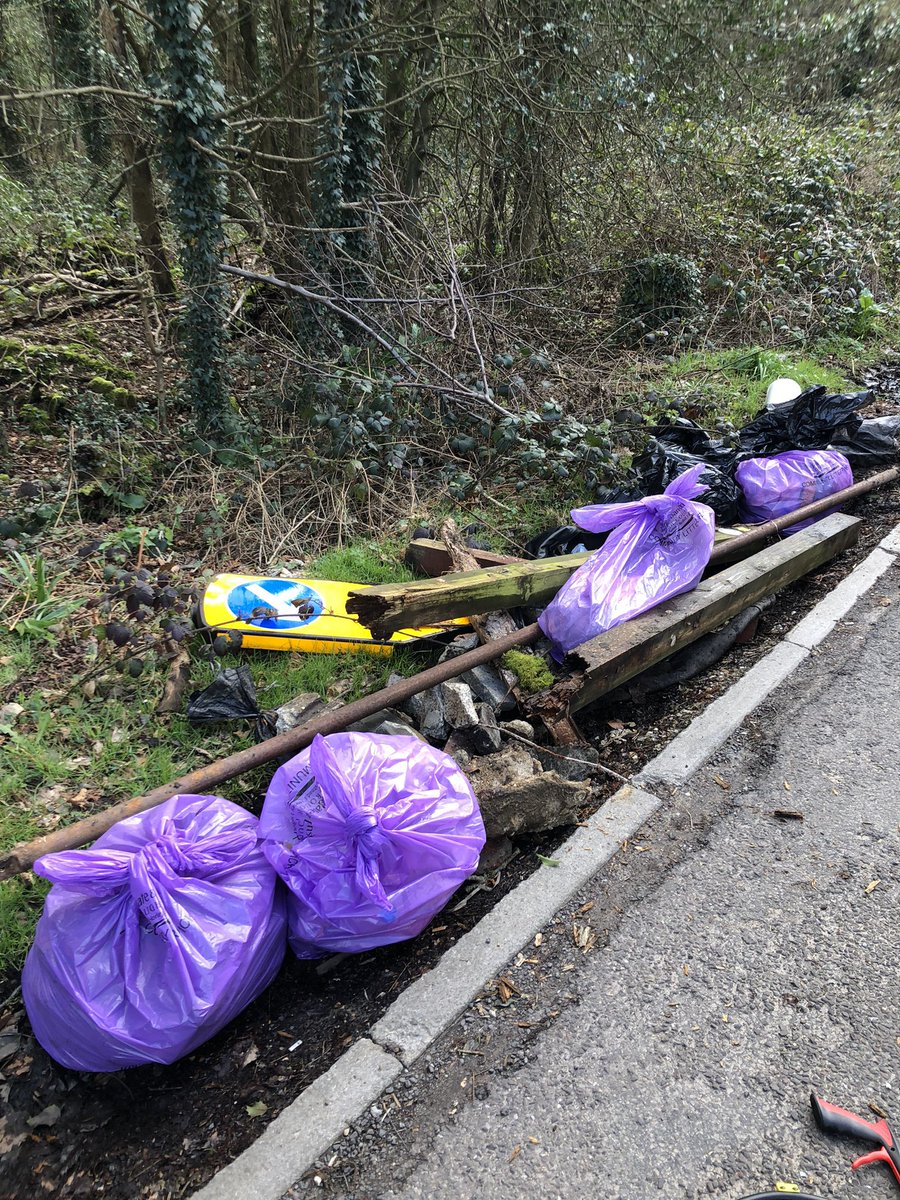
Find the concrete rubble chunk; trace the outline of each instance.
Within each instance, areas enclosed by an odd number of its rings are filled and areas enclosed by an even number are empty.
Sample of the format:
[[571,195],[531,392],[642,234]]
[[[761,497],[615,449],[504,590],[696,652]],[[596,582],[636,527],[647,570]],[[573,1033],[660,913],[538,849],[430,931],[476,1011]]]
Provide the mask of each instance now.
[[284,733],[301,725],[328,711],[341,707],[341,703],[336,701],[326,702],[316,693],[302,693],[279,707],[275,711],[276,724],[275,729],[276,734]]
[[490,704],[482,703],[477,706],[479,723],[476,729],[482,744],[488,748],[477,752],[487,754],[498,752],[502,744],[502,738],[494,710]]
[[596,776],[600,756],[596,748],[586,744],[579,744],[565,747],[556,746],[538,754],[546,771],[553,771],[563,779],[574,782],[583,782]]
[[410,717],[395,709],[385,708],[349,726],[348,731],[408,736],[419,736],[418,731],[414,728]]
[[540,762],[520,745],[507,745],[500,753],[475,759],[470,764],[468,770],[484,819],[488,838],[531,831],[539,831],[578,823],[580,811],[588,799],[589,785],[562,779],[556,772],[542,770]]
[[479,644],[479,639],[477,634],[473,632],[456,636],[443,650],[438,660],[441,663],[477,648]]
[[464,768],[470,756],[489,755],[497,752],[501,748],[502,740],[493,709],[488,704],[479,704],[476,709],[478,718],[477,723],[455,729],[444,750],[454,755]]
[[415,724],[426,739],[437,742],[443,742],[448,735],[450,728],[444,712],[444,702],[440,688],[433,688],[411,697],[405,709],[411,715]]
[[467,728],[478,724],[479,720],[472,691],[468,685],[457,679],[452,679],[438,685],[446,721],[452,730]]
[[535,728],[528,722],[521,719],[515,719],[501,724],[501,731],[531,740],[535,739]]

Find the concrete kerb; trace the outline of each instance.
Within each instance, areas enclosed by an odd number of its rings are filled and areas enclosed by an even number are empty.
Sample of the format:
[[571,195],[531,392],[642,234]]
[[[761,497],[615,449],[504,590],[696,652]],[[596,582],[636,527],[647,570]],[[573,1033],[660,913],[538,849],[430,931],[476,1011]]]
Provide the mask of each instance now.
[[332,1067],[316,1080],[273,1121],[256,1141],[230,1164],[218,1172],[208,1184],[195,1194],[193,1200],[277,1200],[329,1146],[353,1120],[396,1080],[403,1068],[400,1061],[364,1037],[350,1047]]
[[860,597],[874,585],[895,560],[893,555],[882,548],[876,548],[804,618],[786,635],[786,642],[811,650],[820,643],[847,614]]
[[668,744],[663,751],[646,765],[636,777],[636,782],[641,785],[652,786],[660,784],[679,786],[686,782],[724,743],[740,726],[745,719],[792,673],[809,654],[809,650],[783,640],[721,696],[714,701]]
[[896,560],[894,554],[883,548],[890,543],[900,545],[899,525],[798,623],[767,655],[721,696],[714,701],[654,759],[635,777],[635,783],[652,787],[658,785],[681,786],[716,752],[741,724],[800,664]]
[[521,883],[442,957],[435,968],[408,987],[369,1032],[293,1102],[250,1147],[195,1194],[193,1200],[278,1200],[352,1122],[439,1036],[517,952],[567,903],[661,807],[664,802],[640,784],[681,785],[705,763],[752,712],[798,667],[900,555],[900,524],[764,658],[688,726],[628,785],[624,786],[556,852],[557,867],[544,866]]

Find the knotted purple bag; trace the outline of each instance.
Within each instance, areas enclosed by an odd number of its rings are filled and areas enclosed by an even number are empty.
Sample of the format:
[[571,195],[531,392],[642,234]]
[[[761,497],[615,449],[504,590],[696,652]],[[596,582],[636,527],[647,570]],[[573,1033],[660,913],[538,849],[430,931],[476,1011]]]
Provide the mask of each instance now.
[[553,643],[553,655],[560,661],[575,647],[674,596],[694,588],[708,563],[714,540],[715,516],[711,508],[693,500],[707,489],[697,482],[706,465],[701,463],[676,478],[662,494],[631,503],[589,506],[571,511],[572,521],[590,532],[612,531],[606,541],[568,580],[538,618],[541,629]]
[[23,996],[36,1039],[59,1063],[78,1070],[110,1071],[145,1063],[170,1063],[190,1052],[225,1026],[268,985],[279,969],[286,950],[284,896],[279,881],[259,847],[255,816],[216,796],[183,795],[124,820],[102,835],[91,849],[50,854],[36,861],[34,871],[53,882],[23,972]]
[[316,737],[312,744],[274,773],[260,820],[260,833],[268,860],[288,886],[289,943],[299,958],[309,958],[336,952],[357,952],[416,936],[475,869],[485,840],[482,818],[469,781],[453,758],[416,738],[351,732]]

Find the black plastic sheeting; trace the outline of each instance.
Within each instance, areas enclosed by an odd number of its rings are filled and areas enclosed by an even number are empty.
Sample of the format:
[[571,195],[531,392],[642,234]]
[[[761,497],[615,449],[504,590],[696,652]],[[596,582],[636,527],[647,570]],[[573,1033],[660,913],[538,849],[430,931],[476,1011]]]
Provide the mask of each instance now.
[[531,559],[540,559],[593,550],[599,548],[606,539],[607,534],[594,534],[573,525],[568,525],[546,531],[530,539],[523,548],[525,557]]
[[842,441],[853,444],[855,435],[862,422],[857,410],[872,399],[870,390],[849,394],[828,394],[824,385],[807,389],[796,398],[768,411],[763,411],[739,432],[739,458],[771,456],[785,451],[823,449],[840,434]]
[[[789,450],[831,449],[844,454],[855,468],[894,462],[900,452],[900,415],[862,420],[857,411],[872,399],[872,391],[830,395],[824,385],[806,389],[797,397],[771,410],[764,410],[730,438],[713,438],[699,425],[685,417],[652,430],[653,435],[628,472],[621,488],[597,490],[596,503],[619,503],[661,493],[675,478],[701,461],[707,466],[700,478],[709,490],[699,499],[714,510],[719,525],[727,526],[739,520],[741,490],[733,475],[738,464],[748,458],[772,456]],[[605,535],[591,535],[573,525],[547,530],[526,543],[525,556],[540,558],[594,549],[602,543]]]
[[660,428],[632,466],[641,481],[643,495],[659,494],[682,473],[702,462],[707,466],[699,479],[708,491],[699,499],[714,510],[719,525],[733,524],[738,518],[740,489],[733,476],[737,460],[735,448],[721,439],[715,440],[701,427],[687,418],[681,418],[671,425]]
[[220,673],[206,688],[192,693],[189,698],[186,713],[189,723],[193,725],[212,725],[236,721],[253,722],[258,741],[263,741],[274,734],[274,723],[272,715],[261,710],[258,705],[255,685],[248,665],[224,668]]
[[837,439],[827,448],[842,453],[854,465],[882,465],[891,463],[897,456],[900,451],[900,414],[862,420],[850,438],[845,439],[843,431],[839,432]]

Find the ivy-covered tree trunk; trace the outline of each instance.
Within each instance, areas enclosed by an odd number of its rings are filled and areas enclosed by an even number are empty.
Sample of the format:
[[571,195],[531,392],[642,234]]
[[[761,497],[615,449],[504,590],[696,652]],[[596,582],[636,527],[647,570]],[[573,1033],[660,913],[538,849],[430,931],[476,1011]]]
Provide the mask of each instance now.
[[163,155],[170,183],[171,215],[180,237],[180,258],[187,295],[187,309],[182,327],[188,374],[188,394],[194,406],[196,425],[202,436],[220,444],[232,439],[237,431],[236,417],[229,397],[225,350],[226,290],[220,270],[224,242],[223,213],[226,200],[221,159],[217,156],[224,130],[222,99],[224,90],[214,71],[211,32],[204,22],[201,6],[193,0],[149,0],[148,7],[155,21],[155,35],[164,65],[163,95],[173,103],[161,109]]
[[320,172],[317,211],[318,219],[335,252],[335,260],[345,257],[344,273],[351,277],[362,277],[374,251],[373,221],[377,174],[380,168],[383,136],[380,110],[381,90],[377,58],[367,47],[367,17],[365,0],[325,0],[322,24],[323,61],[327,64],[323,84],[324,127],[322,153],[326,156]]

